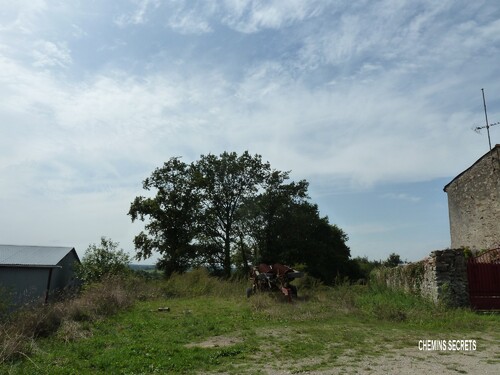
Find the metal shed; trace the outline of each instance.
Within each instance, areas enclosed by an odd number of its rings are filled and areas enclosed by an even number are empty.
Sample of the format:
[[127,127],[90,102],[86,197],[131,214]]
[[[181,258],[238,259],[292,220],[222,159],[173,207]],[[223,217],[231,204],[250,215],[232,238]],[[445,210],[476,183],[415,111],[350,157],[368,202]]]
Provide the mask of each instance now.
[[39,301],[46,302],[58,292],[76,285],[74,270],[75,262],[80,263],[79,258],[74,248],[66,247],[27,246],[7,245],[0,245],[0,290],[7,295],[11,303],[16,306]]

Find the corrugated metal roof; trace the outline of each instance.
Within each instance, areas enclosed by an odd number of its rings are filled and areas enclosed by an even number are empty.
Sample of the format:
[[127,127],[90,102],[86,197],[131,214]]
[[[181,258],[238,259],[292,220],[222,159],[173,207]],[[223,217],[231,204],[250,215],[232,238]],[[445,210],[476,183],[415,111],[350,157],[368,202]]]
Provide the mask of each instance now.
[[59,261],[65,257],[68,253],[75,248],[69,247],[56,247],[34,246],[2,245],[0,245],[0,266],[24,266],[47,267],[51,267],[56,266]]

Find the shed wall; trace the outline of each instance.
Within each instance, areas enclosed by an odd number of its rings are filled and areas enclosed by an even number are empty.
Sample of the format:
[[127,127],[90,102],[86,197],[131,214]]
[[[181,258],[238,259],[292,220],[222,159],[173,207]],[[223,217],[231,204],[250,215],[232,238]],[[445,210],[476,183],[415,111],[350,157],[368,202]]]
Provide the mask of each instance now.
[[12,304],[17,306],[28,303],[34,302],[40,300],[44,302],[50,269],[46,268],[7,267],[0,267],[0,285],[5,289]]
[[50,294],[52,295],[56,292],[75,286],[76,281],[74,271],[75,266],[75,262],[79,262],[79,261],[73,250],[72,252],[71,250],[57,265],[62,268],[55,268],[52,275],[50,289],[51,290]]

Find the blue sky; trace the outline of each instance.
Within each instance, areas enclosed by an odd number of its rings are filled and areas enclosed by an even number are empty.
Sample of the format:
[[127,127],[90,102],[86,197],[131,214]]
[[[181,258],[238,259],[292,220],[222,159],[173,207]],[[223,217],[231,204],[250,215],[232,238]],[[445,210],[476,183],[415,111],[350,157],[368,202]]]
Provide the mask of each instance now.
[[[411,261],[421,259],[432,250],[446,248],[450,244],[446,195],[441,188],[488,151],[487,134],[474,134],[471,127],[484,124],[481,88],[485,88],[490,122],[500,122],[500,6],[497,1],[327,1],[254,1],[246,0],[222,1],[138,0],[124,1],[0,1],[0,243],[75,246],[81,255],[90,243],[97,243],[103,234],[119,242],[124,249],[133,251],[132,238],[142,229],[125,215],[133,198],[141,193],[142,180],[171,156],[181,156],[189,163],[203,154],[230,151],[258,153],[276,169],[292,171],[291,178],[309,180],[311,200],[318,203],[322,214],[347,232],[352,255],[384,260],[392,251]],[[491,129],[492,143],[500,143],[500,127]]]

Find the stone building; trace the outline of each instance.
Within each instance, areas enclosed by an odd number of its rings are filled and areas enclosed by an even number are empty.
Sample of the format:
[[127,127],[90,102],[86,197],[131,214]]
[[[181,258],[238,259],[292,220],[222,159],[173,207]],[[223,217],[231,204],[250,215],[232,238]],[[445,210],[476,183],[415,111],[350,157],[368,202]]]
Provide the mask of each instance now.
[[495,248],[500,245],[500,147],[498,143],[492,150],[484,155],[470,167],[461,173],[445,186],[443,190],[447,193],[448,199],[451,241],[451,248],[467,247],[478,250]]

